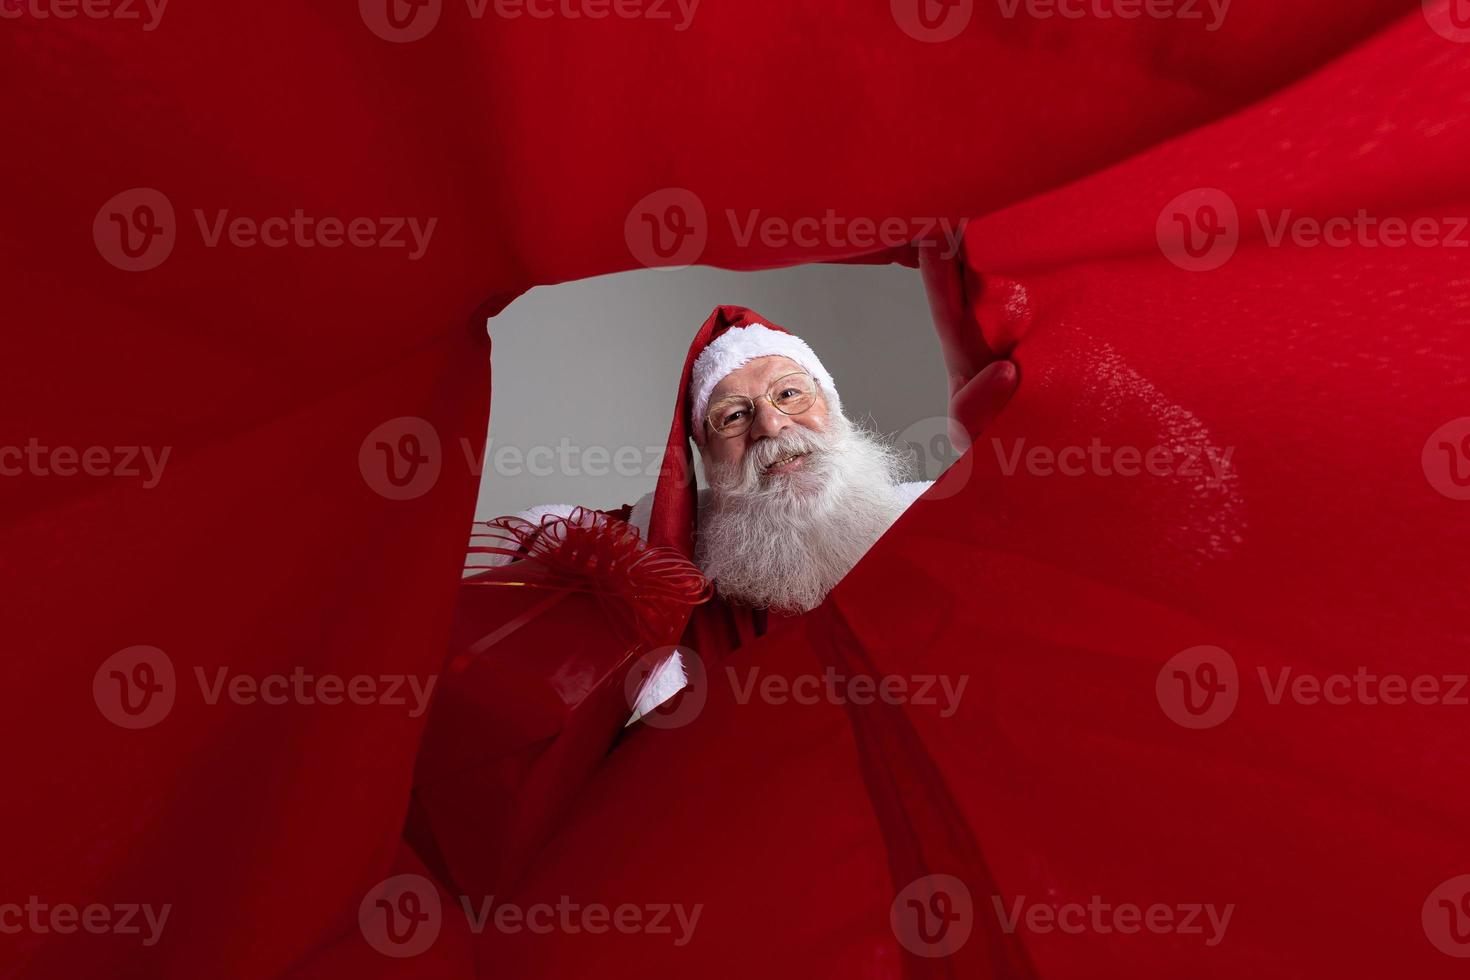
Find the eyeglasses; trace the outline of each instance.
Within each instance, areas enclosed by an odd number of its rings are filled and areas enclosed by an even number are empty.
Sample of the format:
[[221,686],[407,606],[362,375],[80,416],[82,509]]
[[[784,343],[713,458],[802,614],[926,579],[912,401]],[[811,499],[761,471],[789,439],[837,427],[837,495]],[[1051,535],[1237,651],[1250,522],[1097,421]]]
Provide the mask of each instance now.
[[[778,378],[760,398],[769,402],[779,411],[788,416],[800,415],[810,409],[816,399],[816,382],[809,374],[794,373]],[[751,398],[741,395],[730,395],[722,398],[710,407],[704,419],[714,433],[724,438],[736,437],[748,431],[754,419],[756,404]]]

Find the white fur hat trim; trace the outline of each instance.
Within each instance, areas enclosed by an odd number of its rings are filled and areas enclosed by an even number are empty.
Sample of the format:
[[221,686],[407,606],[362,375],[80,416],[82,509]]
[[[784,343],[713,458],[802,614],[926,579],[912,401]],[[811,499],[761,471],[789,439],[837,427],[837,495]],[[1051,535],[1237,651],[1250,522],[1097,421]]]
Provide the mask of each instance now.
[[703,444],[704,418],[713,389],[727,376],[750,361],[765,356],[784,356],[795,362],[815,378],[823,390],[832,411],[840,411],[840,401],[832,377],[806,342],[794,335],[756,323],[727,330],[707,346],[696,359],[691,376],[691,427],[697,442]]

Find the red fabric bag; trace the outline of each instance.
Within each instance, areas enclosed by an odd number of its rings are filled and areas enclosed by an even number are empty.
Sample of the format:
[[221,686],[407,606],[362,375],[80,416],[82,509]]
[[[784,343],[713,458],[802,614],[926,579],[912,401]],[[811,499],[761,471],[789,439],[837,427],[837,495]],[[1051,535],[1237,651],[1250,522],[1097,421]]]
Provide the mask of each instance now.
[[511,516],[480,525],[470,556],[500,555],[515,562],[475,573],[462,584],[451,641],[451,651],[417,761],[409,840],[443,880],[469,895],[495,895],[511,887],[561,820],[562,813],[629,719],[640,681],[671,652],[693,605],[708,599],[708,585],[693,564],[663,549],[649,549],[630,526],[582,509],[565,518],[545,518],[536,524]]
[[[700,908],[695,928],[546,936],[495,928],[477,935],[482,967],[529,977],[581,974],[749,976],[779,955],[782,975],[1076,977],[1453,975],[1466,948],[1463,904],[1470,851],[1459,833],[1470,807],[1453,748],[1461,695],[1470,525],[1462,514],[1467,457],[1455,459],[1470,382],[1465,252],[1449,236],[1426,245],[1353,236],[1344,245],[1272,230],[1306,215],[1320,224],[1362,208],[1453,236],[1470,207],[1458,162],[1470,157],[1470,127],[1395,125],[1407,100],[1462,121],[1466,65],[1415,17],[1311,79],[1249,110],[1068,188],[973,222],[967,230],[962,304],[986,348],[1019,364],[1022,387],[1004,414],[798,629],[742,649],[711,671],[701,710],[673,731],[646,731],[617,750],[514,901],[527,908],[573,895],[585,906]],[[756,677],[787,691],[832,669],[839,677],[967,683],[956,703],[859,704],[750,696]],[[1364,90],[1366,77],[1396,77],[1396,90]],[[659,815],[659,837],[640,837],[648,811]],[[607,852],[603,842],[633,838],[643,846]],[[1166,467],[1144,468],[1149,449],[1163,450]],[[1189,225],[1194,248],[1166,233]],[[698,859],[659,860],[673,846]]]
[[[358,914],[384,877],[421,870],[399,848],[424,721],[396,707],[208,702],[195,674],[425,677],[444,664],[491,399],[483,321],[526,289],[638,266],[638,206],[673,188],[698,196],[709,233],[698,261],[744,269],[846,257],[871,247],[739,239],[726,214],[982,217],[967,244],[979,273],[1022,280],[1045,300],[1015,352],[1027,375],[1006,432],[1049,432],[1078,410],[1069,396],[1098,347],[1078,347],[1077,318],[1167,390],[1197,383],[1201,362],[1265,345],[1280,390],[1316,393],[1269,404],[1204,389],[1221,430],[1257,449],[1251,572],[1304,591],[1302,606],[1190,581],[1237,622],[1245,671],[1285,636],[1401,636],[1418,670],[1465,640],[1453,595],[1465,524],[1449,498],[1428,496],[1399,449],[1410,429],[1455,418],[1463,334],[1460,256],[1242,250],[1220,283],[1186,277],[1151,251],[1158,191],[1238,178],[1298,188],[1315,208],[1312,180],[1384,208],[1445,206],[1463,182],[1465,47],[1434,31],[1413,0],[1239,2],[1218,33],[1178,20],[1096,23],[1006,17],[976,4],[953,40],[926,44],[881,3],[832,17],[783,2],[707,5],[683,32],[657,21],[475,17],[458,4],[419,4],[440,19],[419,41],[385,40],[369,5],[266,3],[170,6],[154,30],[126,17],[8,15],[0,39],[0,68],[17,97],[0,104],[6,206],[0,248],[6,274],[1,558],[10,638],[0,697],[17,799],[3,821],[7,891],[58,905],[171,905],[164,939],[32,928],[0,933],[0,971],[20,976],[472,975],[464,919],[447,914],[431,952],[396,960],[370,946]],[[649,749],[619,750],[526,892],[556,888],[572,857],[608,847],[596,820],[625,798],[699,837],[698,859],[645,861],[669,875],[699,868],[687,898],[783,891],[812,925],[765,935],[803,938],[769,972],[893,953],[885,912],[893,878],[869,794],[850,765],[777,767],[854,743],[844,716],[814,710],[791,725],[721,729],[721,788],[769,777],[764,794],[706,793],[726,809],[694,812],[690,786],[669,782],[650,795],[612,786]],[[1447,969],[1394,885],[1425,894],[1464,865],[1450,849],[1432,874],[1418,859],[1460,815],[1451,767],[1433,761],[1453,723],[1420,717],[1350,760],[1286,737],[1275,755],[1303,762],[1287,787],[1320,787],[1322,828],[1297,828],[1310,844],[1339,845],[1366,901],[1325,948],[1318,941],[1345,900],[1255,934],[1253,964],[1357,968],[1371,939],[1425,974]],[[1078,574],[1131,585],[1200,574],[1157,524],[1141,524],[1135,550],[1119,550],[1115,504],[1137,521],[1138,501],[1093,496],[1056,532],[1034,537],[1013,583],[1033,595],[1006,670],[1052,650],[1035,632],[1079,598]],[[1388,456],[1352,454],[1333,503],[1292,464],[1331,430],[1313,408],[1329,363],[1401,348],[1413,358],[1376,375],[1381,413],[1336,404],[1326,413]],[[173,707],[150,728],[121,728],[93,695],[113,656],[146,645],[170,658]],[[1137,774],[1064,797],[1134,858],[1154,831],[1124,820]],[[1303,132],[1282,132],[1257,110],[1228,143],[1169,142],[1322,70],[1289,104]],[[700,925],[694,969],[744,962],[763,902]],[[956,494],[1013,535],[1044,528],[1066,512],[1050,484],[1043,513],[1017,498]],[[1060,843],[1046,825],[999,843],[983,823],[976,839],[1029,867]],[[788,815],[758,862],[737,847],[773,804]],[[323,219],[369,221],[375,246],[320,243]],[[277,248],[259,241],[301,211],[319,237]],[[1263,891],[1324,865],[1268,848],[1279,860]],[[55,449],[105,450],[105,475],[81,476]],[[1062,848],[1056,877],[1070,890],[1099,872]],[[703,740],[666,738],[690,773],[705,764]],[[1341,565],[1343,528],[1361,531],[1372,558]],[[1395,818],[1377,824],[1343,801],[1390,800]],[[1153,168],[1097,172],[1162,143]],[[1037,777],[1066,788],[1082,776],[1060,761]],[[145,447],[169,461],[156,482],[138,465]],[[435,229],[416,259],[407,218]],[[1220,750],[1203,739],[1184,758],[1207,766]],[[1127,615],[1171,624],[1176,613],[1128,606]],[[1067,196],[1002,210],[1082,178]],[[1036,963],[1064,963],[1067,950],[1043,942]],[[1164,786],[1194,768],[1180,760],[1156,775]],[[1024,790],[1011,779],[992,789],[1003,802]],[[995,868],[1001,887],[1016,888],[1016,868]],[[829,845],[853,862],[835,875]],[[1362,591],[1333,592],[1354,571]]]

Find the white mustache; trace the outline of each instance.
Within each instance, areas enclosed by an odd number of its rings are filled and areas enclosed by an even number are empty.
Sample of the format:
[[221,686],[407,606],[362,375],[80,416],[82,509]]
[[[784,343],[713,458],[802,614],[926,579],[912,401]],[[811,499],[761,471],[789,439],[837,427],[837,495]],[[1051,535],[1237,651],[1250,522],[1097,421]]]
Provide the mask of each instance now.
[[745,463],[747,472],[762,473],[773,463],[786,456],[801,454],[813,454],[825,451],[829,448],[827,441],[814,431],[794,425],[777,436],[758,442],[747,455]]
[[[712,492],[708,505],[701,503],[696,545],[700,564],[722,595],[759,607],[793,610],[813,609],[904,509],[896,488],[906,477],[908,458],[902,453],[835,416],[823,433],[795,426],[749,447],[739,463],[707,471]],[[810,464],[784,477],[761,478],[766,465],[794,452],[811,452]]]

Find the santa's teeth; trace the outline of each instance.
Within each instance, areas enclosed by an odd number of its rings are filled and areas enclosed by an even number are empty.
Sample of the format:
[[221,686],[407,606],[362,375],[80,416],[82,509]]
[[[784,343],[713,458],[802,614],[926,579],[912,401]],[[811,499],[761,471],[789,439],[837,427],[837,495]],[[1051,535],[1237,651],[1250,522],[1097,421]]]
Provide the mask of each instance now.
[[768,470],[792,461],[796,459],[801,458],[809,454],[806,452],[798,452],[779,458],[767,465],[766,469]]

